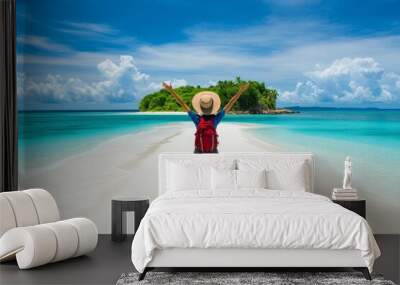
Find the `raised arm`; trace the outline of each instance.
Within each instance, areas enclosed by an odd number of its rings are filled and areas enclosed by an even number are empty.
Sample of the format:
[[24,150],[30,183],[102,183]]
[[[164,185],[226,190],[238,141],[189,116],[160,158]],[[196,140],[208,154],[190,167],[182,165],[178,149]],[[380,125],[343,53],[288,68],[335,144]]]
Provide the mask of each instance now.
[[163,82],[163,86],[165,90],[171,94],[181,106],[184,110],[185,112],[189,112],[190,111],[190,107],[185,103],[181,96],[178,95],[173,89],[171,84],[166,84],[168,83]]
[[231,98],[229,102],[225,105],[224,110],[227,113],[231,110],[233,106],[240,97],[248,88],[250,84],[248,83],[241,85],[238,92]]

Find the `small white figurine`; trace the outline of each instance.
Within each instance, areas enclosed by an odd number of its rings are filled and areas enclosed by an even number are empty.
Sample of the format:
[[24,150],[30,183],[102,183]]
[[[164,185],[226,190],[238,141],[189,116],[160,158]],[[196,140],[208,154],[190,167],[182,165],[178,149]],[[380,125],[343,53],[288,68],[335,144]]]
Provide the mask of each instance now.
[[344,174],[343,185],[343,189],[352,189],[351,183],[352,177],[352,165],[351,158],[348,156],[347,156],[344,163]]

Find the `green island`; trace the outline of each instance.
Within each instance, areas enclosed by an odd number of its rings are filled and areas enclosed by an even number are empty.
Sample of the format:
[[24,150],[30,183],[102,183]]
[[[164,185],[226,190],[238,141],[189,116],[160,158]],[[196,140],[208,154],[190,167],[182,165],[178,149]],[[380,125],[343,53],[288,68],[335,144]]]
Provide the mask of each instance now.
[[[248,80],[250,81],[244,81],[237,77],[234,81],[232,80],[218,81],[217,84],[206,87],[196,86],[185,86],[174,89],[176,93],[180,95],[187,104],[192,108],[191,101],[193,96],[198,92],[208,90],[216,92],[221,97],[221,106],[225,106],[229,99],[239,90],[239,86],[247,82],[250,84],[249,88],[244,92],[232,109],[231,113],[240,114],[286,114],[295,113],[294,111],[287,109],[276,109],[276,101],[279,94],[275,89],[267,88],[263,82]],[[162,89],[162,90],[144,96],[140,101],[139,110],[143,112],[183,111],[182,109],[168,92]]]

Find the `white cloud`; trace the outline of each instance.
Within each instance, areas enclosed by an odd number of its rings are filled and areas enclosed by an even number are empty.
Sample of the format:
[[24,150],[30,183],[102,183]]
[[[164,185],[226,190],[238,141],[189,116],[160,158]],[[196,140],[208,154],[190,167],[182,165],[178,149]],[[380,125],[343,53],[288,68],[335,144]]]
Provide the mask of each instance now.
[[[148,74],[139,71],[132,56],[126,55],[121,55],[118,62],[107,59],[99,63],[96,67],[102,76],[102,80],[88,82],[79,78],[67,77],[50,74],[45,79],[39,80],[28,78],[22,73],[18,73],[18,81],[17,91],[19,96],[23,96],[25,100],[38,103],[76,103],[101,102],[118,103],[135,102],[147,93],[161,89],[161,82],[157,83],[151,80]],[[171,83],[176,87],[187,85],[187,82],[183,79],[172,79]]]
[[67,102],[96,102],[100,101],[117,102],[126,102],[133,101],[147,91],[151,83],[148,75],[140,72],[134,64],[133,56],[121,56],[119,62],[115,63],[109,59],[99,63],[97,67],[103,76],[103,80],[91,82],[86,82],[78,78],[66,78],[59,75],[48,75],[44,80],[38,81],[31,79],[26,79],[21,82],[24,86],[19,89],[21,93],[33,100],[46,103]]
[[[339,102],[345,104],[350,101],[384,102],[388,103],[397,100],[399,82],[396,78],[400,72],[399,57],[400,35],[374,35],[359,37],[349,36],[344,27],[316,20],[288,21],[275,18],[258,25],[231,29],[224,27],[196,26],[185,30],[187,38],[178,42],[158,44],[137,43],[124,47],[123,54],[135,54],[135,63],[153,77],[150,83],[154,89],[163,80],[170,78],[183,78],[193,84],[204,85],[217,80],[231,79],[237,76],[247,79],[263,81],[269,86],[282,90],[280,98],[281,102],[303,102],[309,104],[320,102]],[[92,26],[88,23],[64,24],[63,28],[75,29],[79,34],[81,28],[97,35],[96,37],[90,37],[90,41],[105,41],[105,45],[98,44],[102,49],[90,52],[77,50],[58,56],[24,54],[17,57],[19,65],[26,67],[28,74],[43,78],[47,73],[60,74],[64,79],[73,77],[78,73],[81,80],[85,82],[95,82],[99,73],[93,72],[93,68],[108,58],[110,62],[105,62],[101,74],[105,78],[115,72],[121,68],[119,62],[120,49],[110,48],[110,43],[115,44],[121,37],[120,32],[107,25]],[[370,83],[377,82],[378,86],[374,88],[370,85],[365,85],[360,76]],[[348,61],[332,64],[335,60],[348,57]],[[325,90],[335,91],[336,98]],[[328,68],[315,68],[316,63]],[[145,76],[139,72],[137,78]],[[363,59],[359,62],[353,60]],[[376,91],[381,87],[381,92]]]
[[238,67],[246,64],[246,61],[241,61],[243,54],[239,57],[228,50],[220,51],[210,46],[196,45],[167,44],[158,47],[150,46],[144,46],[139,49],[139,57],[140,62],[148,67],[153,68],[158,70],[162,69],[164,70],[168,69],[176,71],[189,71],[200,70],[208,68],[215,68],[227,66]]
[[136,66],[133,57],[128,55],[124,55],[120,57],[120,62],[116,64],[112,60],[108,59],[102,62],[97,65],[99,71],[106,77],[112,79],[119,78],[127,74],[132,74],[131,79],[134,81],[149,80],[149,75],[140,72]]
[[345,57],[356,58],[372,57],[382,65],[388,71],[400,74],[400,65],[396,64],[399,58],[400,36],[372,35],[368,37],[351,37],[341,36],[344,28],[317,21],[289,22],[276,20],[269,20],[265,24],[232,30],[207,27],[198,27],[186,30],[188,37],[186,41],[157,45],[142,45],[134,51],[138,63],[151,73],[173,72],[175,76],[183,77],[197,84],[205,84],[210,80],[229,79],[239,75],[243,78],[265,81],[269,85],[281,89],[285,89],[296,84],[299,80],[303,79],[305,72],[314,69],[316,62],[326,66],[336,59]]
[[336,60],[329,66],[325,68],[318,67],[314,70],[305,74],[309,79],[305,82],[298,82],[294,90],[290,91],[284,91],[279,99],[281,103],[316,105],[323,103],[337,103],[346,105],[372,103],[376,103],[387,104],[400,101],[400,76],[395,73],[388,73],[372,58],[369,57],[365,58],[343,58]]
[[168,69],[175,71],[189,71],[206,70],[213,73],[216,69],[223,70],[234,69],[236,73],[242,70],[257,70],[271,68],[265,64],[272,63],[277,54],[283,54],[290,48],[297,48],[305,42],[313,42],[317,39],[326,38],[326,34],[331,34],[333,28],[324,23],[313,21],[279,21],[275,19],[271,19],[262,24],[233,30],[221,29],[205,26],[199,26],[184,30],[189,39],[180,42],[157,45],[141,45],[137,51],[137,58],[141,65],[158,70]]
[[166,80],[165,82],[172,85],[175,89],[176,88],[188,85],[187,81],[184,79],[174,79],[172,80]]
[[53,56],[41,55],[23,54],[21,53],[17,55],[17,63],[21,65],[34,65],[44,67],[38,70],[38,71],[42,70],[47,67],[47,70],[51,66],[55,66],[61,71],[66,67],[73,67],[77,68],[86,67],[91,67],[96,66],[98,62],[104,60],[104,58],[108,58],[115,61],[119,61],[119,54],[108,53],[102,52],[85,52],[75,51],[75,52],[63,55],[64,56]]
[[317,85],[310,81],[303,82],[298,82],[294,90],[292,91],[284,91],[279,97],[279,102],[289,103],[309,105],[312,105],[318,102],[320,96],[324,90],[319,88]]
[[83,40],[90,39],[90,42],[100,42],[115,45],[122,45],[131,46],[136,42],[134,37],[121,35],[120,31],[107,24],[100,23],[84,22],[72,22],[64,21],[59,23],[62,25],[54,28],[56,31],[68,34],[75,37],[78,37]]
[[[238,75],[244,78],[264,81],[269,85],[281,89],[287,90],[289,86],[294,86],[301,78],[305,72],[313,69],[316,62],[326,65],[338,58],[349,57],[372,57],[389,71],[400,74],[400,67],[398,63],[400,44],[400,36],[385,36],[373,35],[369,37],[345,37],[341,36],[344,32],[342,27],[315,20],[287,21],[276,18],[267,21],[262,24],[236,29],[228,29],[224,27],[196,26],[186,30],[187,39],[182,41],[155,45],[140,43],[127,46],[123,53],[135,55],[136,62],[149,73],[161,80],[166,76],[179,78],[183,77],[193,83],[203,85],[211,80],[230,79]],[[36,65],[44,66],[34,72],[40,72],[46,68],[59,68],[60,72],[73,68],[92,67],[105,57],[115,61],[121,53],[105,47],[105,50],[88,52],[78,51],[66,54],[61,57],[42,55],[23,54],[17,57],[19,64]],[[109,44],[117,42],[122,37],[118,34],[103,39]],[[90,41],[99,40],[90,36]]]
[[86,36],[95,37],[111,35],[119,33],[117,32],[119,31],[115,29],[108,25],[99,23],[83,22],[62,22],[60,23],[64,26],[60,28],[57,28],[58,31],[66,33],[73,35],[82,36]]
[[113,34],[117,33],[117,30],[108,25],[104,24],[87,22],[62,22],[66,25],[74,28],[78,30],[83,30],[88,31],[93,33],[108,34]]
[[36,48],[45,50],[49,51],[62,52],[66,52],[71,50],[68,46],[57,43],[51,42],[48,38],[44,37],[30,35],[27,35],[23,36],[18,36],[16,41],[20,44],[24,45],[28,45]]
[[21,72],[17,72],[17,96],[19,96],[21,97],[25,95],[25,87],[24,89],[25,83],[25,78],[26,78],[25,74]]
[[369,57],[370,58],[344,58],[336,60],[328,67],[324,69],[317,65],[317,70],[310,72],[309,75],[312,78],[322,80],[328,79],[333,77],[350,76],[365,75],[367,74],[380,76],[384,71],[380,68],[378,63],[374,59]]
[[205,46],[223,48],[230,47],[230,49],[236,48],[237,51],[254,51],[254,47],[275,48],[285,48],[324,38],[327,39],[327,34],[333,35],[340,29],[321,21],[309,20],[285,20],[274,18],[270,18],[261,24],[250,26],[246,26],[232,30],[205,26],[196,26],[185,30],[190,42],[197,44],[201,44]]

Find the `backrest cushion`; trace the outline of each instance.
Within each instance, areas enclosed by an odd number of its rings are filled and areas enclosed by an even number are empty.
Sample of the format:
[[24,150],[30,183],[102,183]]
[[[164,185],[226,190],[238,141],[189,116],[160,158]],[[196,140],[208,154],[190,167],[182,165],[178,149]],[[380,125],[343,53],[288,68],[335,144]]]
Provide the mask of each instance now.
[[0,193],[0,237],[8,230],[16,227],[16,222],[12,207],[10,203],[6,197]]
[[35,207],[32,200],[29,195],[28,195],[22,191],[15,191],[11,192],[5,192],[0,195],[4,196],[10,204],[13,211],[14,216],[17,227],[22,227],[35,225],[40,223],[39,222]]
[[179,191],[202,190],[207,190],[211,188],[211,168],[205,166],[195,165],[191,163],[180,163],[170,162],[168,168],[168,172],[167,187],[168,191]]
[[219,190],[228,191],[232,191],[236,190],[236,170],[230,169],[218,169],[213,167],[211,171],[211,189],[214,191],[221,191]]
[[53,222],[61,220],[60,219],[59,211],[56,203],[52,195],[47,191],[43,189],[30,189],[22,191],[29,195],[33,202],[39,219],[39,224],[48,223]]
[[268,185],[267,180],[268,182],[267,176],[268,172],[264,169],[250,170],[242,170],[238,169],[240,170],[236,170],[237,182],[237,189],[264,189],[268,187]]
[[273,190],[303,191],[307,191],[310,187],[307,177],[309,177],[309,170],[306,162],[302,159],[281,159],[271,160],[267,158],[262,158],[258,159],[238,159],[238,170],[254,171],[267,170],[267,188]]
[[1,215],[0,232],[0,236],[10,229],[16,227],[22,227],[57,221],[60,219],[58,208],[55,201],[48,191],[41,189],[28,189],[30,190],[20,191],[4,192],[0,193],[0,211]]

